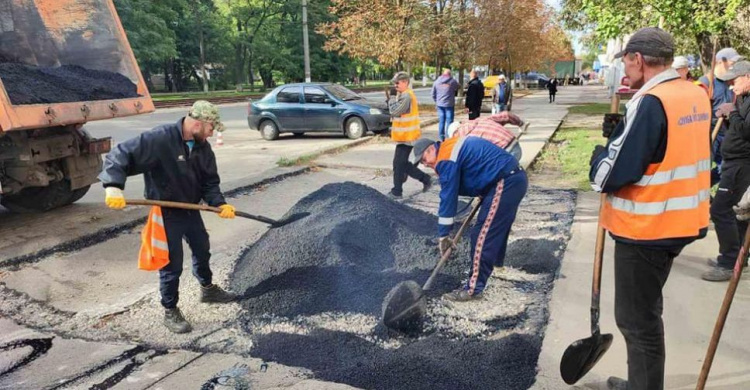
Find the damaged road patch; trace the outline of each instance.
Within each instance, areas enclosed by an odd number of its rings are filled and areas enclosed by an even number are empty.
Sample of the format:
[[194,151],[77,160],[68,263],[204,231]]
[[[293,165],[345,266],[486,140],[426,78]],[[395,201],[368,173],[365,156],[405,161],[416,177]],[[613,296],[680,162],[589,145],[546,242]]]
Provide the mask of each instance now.
[[269,231],[238,260],[231,281],[232,289],[244,294],[240,325],[253,339],[251,356],[311,370],[316,378],[363,388],[384,389],[447,389],[464,388],[523,389],[533,384],[547,313],[548,294],[568,238],[575,195],[571,191],[531,188],[521,207],[510,241],[506,265],[513,267],[498,273],[490,282],[483,300],[469,303],[448,303],[439,296],[461,285],[467,277],[469,244],[467,239],[462,242],[428,294],[428,309],[424,332],[418,337],[409,337],[389,331],[380,322],[380,308],[384,297],[393,286],[404,280],[425,281],[438,258],[434,239],[436,235],[436,216],[395,202],[373,189],[353,183],[329,184],[303,199],[288,212],[311,212],[310,216],[302,222]]

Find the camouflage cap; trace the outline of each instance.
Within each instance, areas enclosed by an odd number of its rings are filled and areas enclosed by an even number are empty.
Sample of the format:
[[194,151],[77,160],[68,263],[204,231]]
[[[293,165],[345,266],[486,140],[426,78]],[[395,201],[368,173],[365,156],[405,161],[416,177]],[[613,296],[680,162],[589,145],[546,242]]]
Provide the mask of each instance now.
[[194,103],[189,112],[189,116],[194,119],[205,122],[212,123],[214,131],[221,132],[225,130],[225,127],[220,120],[219,110],[217,106],[205,100],[196,100]]

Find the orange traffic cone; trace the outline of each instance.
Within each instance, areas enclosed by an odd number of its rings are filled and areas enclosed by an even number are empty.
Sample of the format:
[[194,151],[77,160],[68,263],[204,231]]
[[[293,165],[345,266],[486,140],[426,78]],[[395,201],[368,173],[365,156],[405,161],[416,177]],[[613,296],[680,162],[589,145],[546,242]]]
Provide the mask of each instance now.
[[217,137],[216,146],[220,146],[224,144],[222,132],[218,132],[217,135]]

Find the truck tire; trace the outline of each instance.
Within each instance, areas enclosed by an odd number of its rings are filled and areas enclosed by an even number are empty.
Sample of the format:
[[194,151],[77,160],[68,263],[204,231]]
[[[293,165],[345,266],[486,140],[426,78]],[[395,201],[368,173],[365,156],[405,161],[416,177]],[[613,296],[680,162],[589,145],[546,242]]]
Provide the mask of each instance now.
[[68,179],[60,181],[52,182],[46,187],[31,187],[25,188],[16,194],[3,196],[0,200],[0,204],[12,211],[18,213],[38,213],[47,211],[70,204],[74,201],[79,199],[87,192],[89,187],[85,187],[80,189],[71,191]]

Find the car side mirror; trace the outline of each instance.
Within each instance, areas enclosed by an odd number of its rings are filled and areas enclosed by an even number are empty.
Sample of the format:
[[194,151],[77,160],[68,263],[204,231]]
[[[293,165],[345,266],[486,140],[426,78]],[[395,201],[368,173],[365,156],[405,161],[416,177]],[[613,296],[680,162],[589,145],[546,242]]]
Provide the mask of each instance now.
[[335,100],[328,99],[326,102],[330,103],[331,106],[334,107],[338,105],[338,102],[334,101]]

